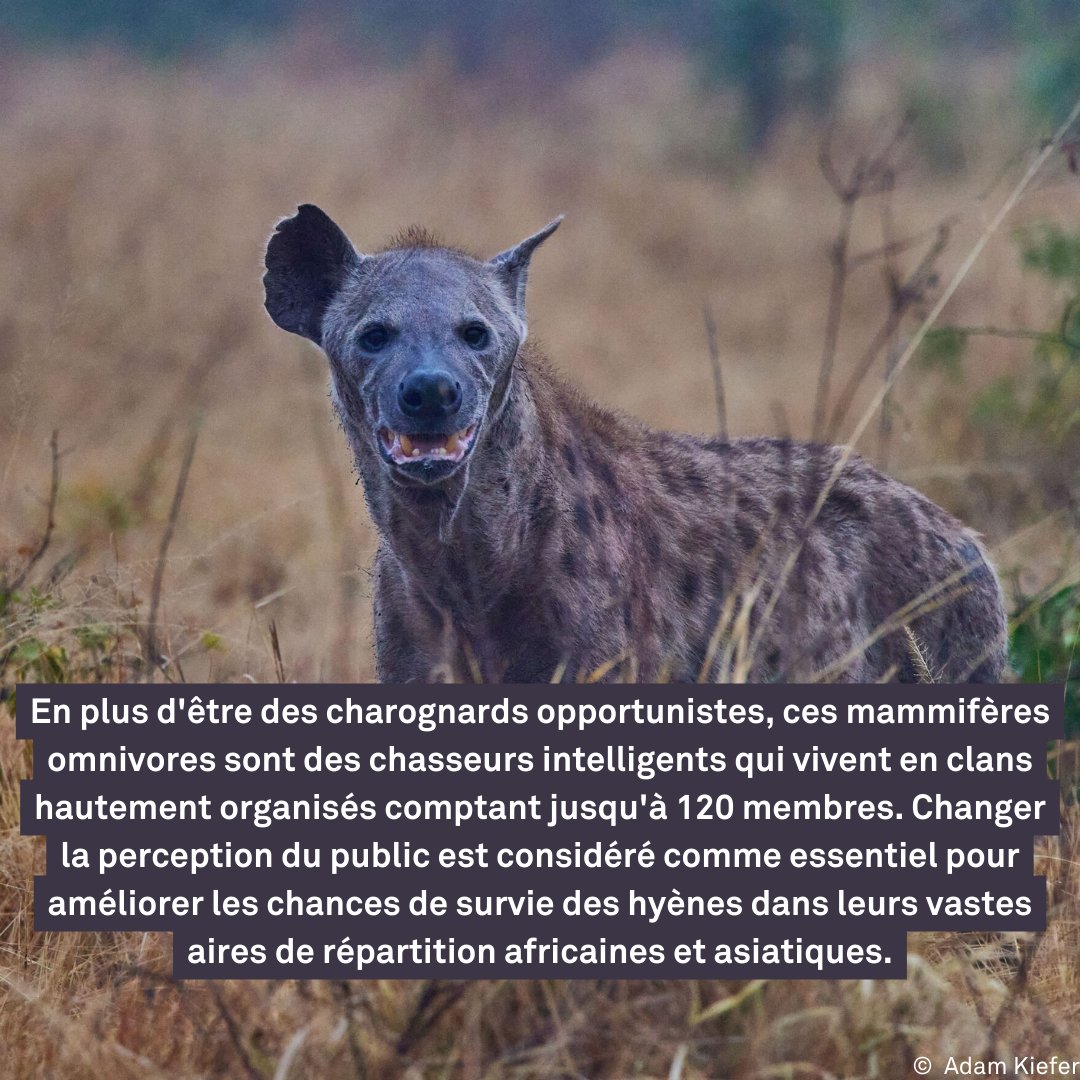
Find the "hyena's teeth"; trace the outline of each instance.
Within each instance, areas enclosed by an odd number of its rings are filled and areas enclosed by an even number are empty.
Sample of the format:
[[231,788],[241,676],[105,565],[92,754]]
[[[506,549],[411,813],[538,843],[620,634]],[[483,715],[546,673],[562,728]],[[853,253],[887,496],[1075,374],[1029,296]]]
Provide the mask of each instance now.
[[399,436],[400,446],[403,453],[406,457],[413,456],[414,454],[414,448],[411,439],[405,434],[400,434]]
[[421,452],[418,448],[414,448],[410,456],[415,458],[421,456]]
[[459,436],[463,433],[455,433],[450,435],[445,444],[445,453],[456,453],[459,449]]

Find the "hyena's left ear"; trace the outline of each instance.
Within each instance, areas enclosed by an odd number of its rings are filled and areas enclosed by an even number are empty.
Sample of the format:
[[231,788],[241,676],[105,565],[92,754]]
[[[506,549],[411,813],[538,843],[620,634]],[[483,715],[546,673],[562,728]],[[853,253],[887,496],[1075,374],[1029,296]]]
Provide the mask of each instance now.
[[536,248],[558,228],[565,215],[560,215],[540,230],[522,241],[517,245],[493,257],[489,263],[499,270],[517,314],[524,323],[525,317],[525,295],[529,263]]
[[266,272],[263,279],[266,309],[275,323],[284,329],[308,338],[321,346],[323,317],[330,302],[340,289],[349,273],[360,265],[362,259],[341,229],[319,207],[303,203],[294,216],[282,220],[269,240],[265,257]]

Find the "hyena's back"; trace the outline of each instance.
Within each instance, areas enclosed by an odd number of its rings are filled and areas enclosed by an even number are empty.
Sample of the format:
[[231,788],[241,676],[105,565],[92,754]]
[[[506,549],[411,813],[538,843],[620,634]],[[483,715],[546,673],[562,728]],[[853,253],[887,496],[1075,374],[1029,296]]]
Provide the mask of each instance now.
[[[766,438],[715,440],[646,433],[647,484],[638,485],[644,505],[639,506],[636,562],[643,568],[660,567],[658,586],[648,587],[648,573],[641,574],[644,596],[636,609],[638,648],[658,660],[666,651],[676,677],[697,678],[707,657],[738,658],[741,645],[754,644],[748,677],[792,681],[821,677],[858,681],[926,678],[919,657],[937,682],[990,682],[999,679],[1005,663],[1005,626],[1000,585],[975,534],[918,492],[881,474],[861,458],[852,457],[834,478],[840,448]],[[727,631],[718,645],[713,632],[720,621]],[[732,617],[742,606],[748,616],[742,625]],[[822,490],[829,495],[814,515]],[[618,455],[617,464],[623,468],[631,458]]]
[[465,679],[475,670],[490,681],[547,681],[556,671],[571,679],[605,669],[613,679],[630,673],[642,681],[747,678],[754,681],[917,679],[916,646],[936,681],[995,681],[1004,667],[1004,617],[999,585],[974,534],[933,503],[855,457],[848,461],[816,517],[805,527],[841,453],[839,448],[766,438],[720,440],[658,432],[583,400],[535,361],[524,371],[516,407],[488,432],[461,512],[451,537],[425,536],[416,571],[407,570],[395,545],[383,543],[376,565],[376,632],[381,678],[392,682],[429,678],[435,663]]

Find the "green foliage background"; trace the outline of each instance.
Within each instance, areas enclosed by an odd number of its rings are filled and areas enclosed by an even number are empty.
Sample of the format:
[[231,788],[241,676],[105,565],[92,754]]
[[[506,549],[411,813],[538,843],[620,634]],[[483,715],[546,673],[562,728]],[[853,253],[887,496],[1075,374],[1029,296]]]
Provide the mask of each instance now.
[[[1018,366],[1015,373],[996,379],[974,397],[969,409],[968,422],[979,435],[987,459],[1021,469],[1045,512],[1063,514],[1080,523],[1080,231],[1069,231],[1051,223],[1019,231],[1015,238],[1021,264],[1059,297],[1060,313],[1054,324],[1025,332],[1032,342],[1031,363]],[[1013,614],[1011,649],[1013,668],[1024,682],[1060,682],[1064,684],[1067,734],[1073,738],[1080,736],[1080,585],[1070,583],[1051,590],[1047,596],[1021,597]],[[969,343],[988,329],[943,325],[928,334],[921,356],[922,367],[954,384],[962,382]]]
[[637,36],[681,45],[695,55],[704,81],[735,88],[741,95],[747,144],[760,147],[780,117],[793,107],[826,110],[840,86],[845,58],[853,49],[906,49],[946,60],[958,50],[1010,50],[1022,57],[1018,89],[1038,115],[1057,117],[1080,92],[1080,13],[1074,0],[912,0],[903,4],[880,0],[590,0],[355,0],[7,0],[0,7],[0,41],[48,47],[99,43],[121,45],[161,61],[225,48],[242,41],[281,33],[300,21],[332,26],[335,40],[360,53],[403,62],[434,45],[446,51],[463,71],[475,73],[528,54],[540,59],[550,75],[577,67],[624,39]]

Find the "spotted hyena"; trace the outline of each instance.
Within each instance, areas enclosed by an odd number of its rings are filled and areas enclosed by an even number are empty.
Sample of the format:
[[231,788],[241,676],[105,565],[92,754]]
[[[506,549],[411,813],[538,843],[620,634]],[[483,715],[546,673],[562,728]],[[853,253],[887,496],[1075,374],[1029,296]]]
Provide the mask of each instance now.
[[266,307],[278,326],[314,341],[329,358],[333,399],[380,538],[373,576],[378,674],[387,683],[455,677],[514,682],[595,676],[690,680],[725,677],[771,680],[918,678],[920,655],[940,681],[994,681],[1004,665],[1004,622],[1000,586],[975,535],[928,499],[837,448],[773,438],[722,439],[661,432],[600,407],[566,385],[527,343],[526,282],[531,257],[560,220],[486,261],[441,244],[421,230],[409,230],[377,254],[360,254],[325,212],[306,204],[277,226],[266,251]]

